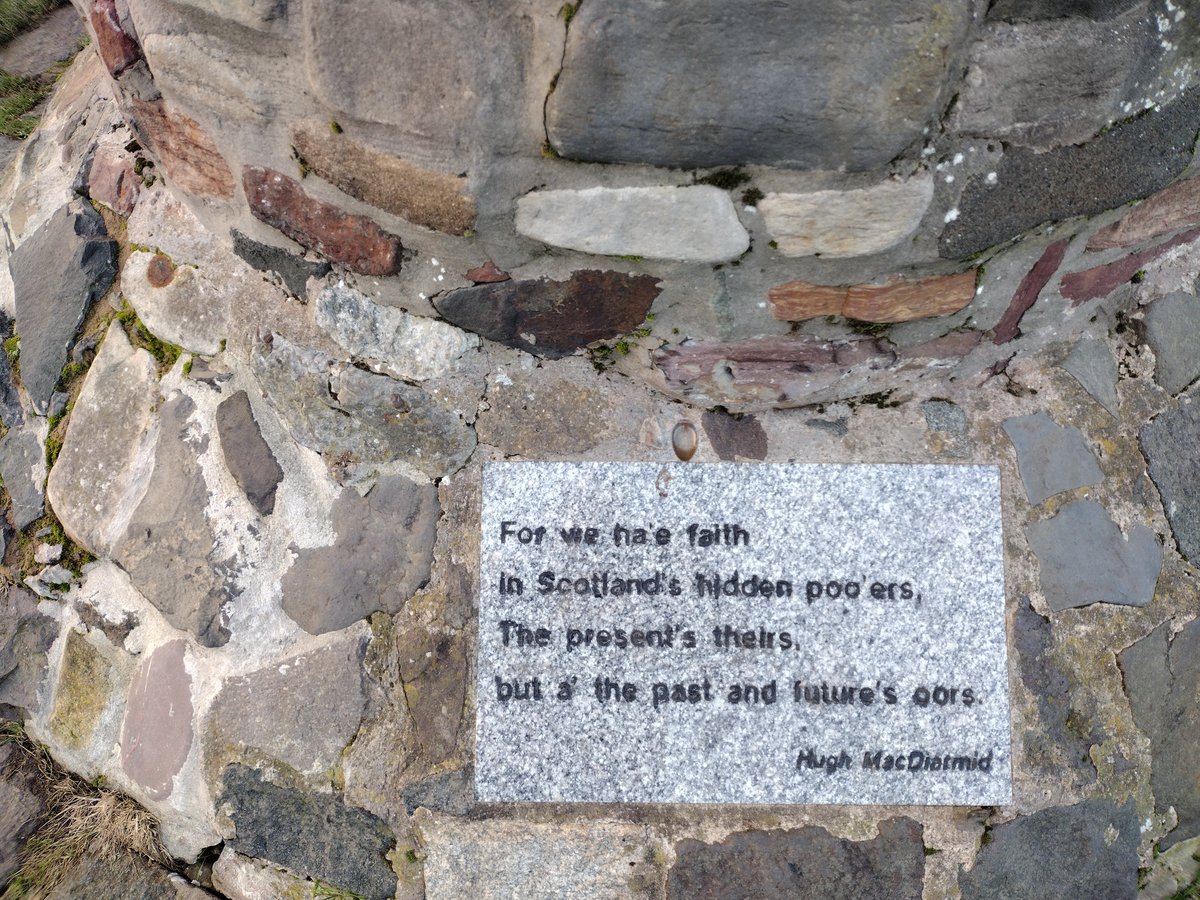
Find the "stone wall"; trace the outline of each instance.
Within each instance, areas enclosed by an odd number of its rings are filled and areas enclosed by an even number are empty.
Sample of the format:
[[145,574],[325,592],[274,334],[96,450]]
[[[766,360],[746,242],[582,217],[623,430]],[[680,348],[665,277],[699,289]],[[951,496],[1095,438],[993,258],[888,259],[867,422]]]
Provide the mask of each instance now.
[[[220,858],[199,881],[231,898],[283,896],[331,885],[369,897],[630,896],[1133,896],[1166,896],[1192,878],[1200,815],[1194,768],[1200,486],[1194,456],[1200,352],[1200,180],[1196,168],[1200,10],[1172,2],[1022,0],[860,3],[372,3],[353,9],[319,0],[75,0],[93,35],[1,184],[0,296],[8,354],[0,357],[0,470],[10,499],[9,588],[0,633],[0,703],[67,767],[127,792],[158,815],[168,850],[182,860]],[[1014,804],[1003,808],[478,806],[472,782],[480,466],[498,459],[665,461],[679,420],[701,434],[695,461],[986,462],[1002,466],[1014,749]]]

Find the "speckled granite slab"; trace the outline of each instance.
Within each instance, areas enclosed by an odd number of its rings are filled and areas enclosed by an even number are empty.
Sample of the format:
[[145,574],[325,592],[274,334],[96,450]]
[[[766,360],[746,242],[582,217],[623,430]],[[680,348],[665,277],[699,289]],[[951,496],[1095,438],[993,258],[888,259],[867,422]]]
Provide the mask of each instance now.
[[887,465],[588,464],[519,462],[488,464],[483,475],[475,790],[483,802],[531,801],[998,805],[1012,800],[999,471],[991,466]]

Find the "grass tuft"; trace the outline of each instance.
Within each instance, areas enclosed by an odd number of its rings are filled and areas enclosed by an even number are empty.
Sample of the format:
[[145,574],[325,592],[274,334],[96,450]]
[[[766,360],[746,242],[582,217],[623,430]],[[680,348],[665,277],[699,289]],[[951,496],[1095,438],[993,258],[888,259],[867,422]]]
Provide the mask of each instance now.
[[62,0],[0,0],[0,44],[6,43],[19,34],[29,29],[35,25],[50,12],[61,4]]

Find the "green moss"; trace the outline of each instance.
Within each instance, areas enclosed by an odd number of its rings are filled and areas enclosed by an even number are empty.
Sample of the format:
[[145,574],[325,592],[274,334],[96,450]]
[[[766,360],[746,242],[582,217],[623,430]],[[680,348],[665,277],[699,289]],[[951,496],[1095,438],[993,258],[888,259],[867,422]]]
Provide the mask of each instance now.
[[574,17],[578,11],[581,3],[572,3],[568,2],[563,4],[559,12],[559,16],[563,21],[565,26],[569,26]]
[[880,409],[886,409],[895,408],[901,406],[901,402],[890,399],[895,392],[893,389],[881,392],[873,393],[860,396],[849,401],[850,405],[854,407],[866,405],[874,406]]
[[410,863],[415,863],[419,861],[419,858],[415,850],[410,848],[406,851],[405,856],[406,861]]
[[633,262],[639,262],[643,261],[644,257],[640,255],[619,255],[615,258],[626,261]]
[[123,325],[130,340],[133,345],[147,350],[157,361],[160,374],[170,369],[175,363],[183,351],[179,346],[162,340],[152,334],[140,319],[135,311],[128,303],[124,303],[121,310],[114,317]]
[[553,147],[548,140],[543,142],[541,149],[541,154],[543,158],[556,160],[561,158],[557,151]]
[[890,326],[889,323],[868,322],[852,319],[848,319],[847,323],[852,332],[859,335],[870,336],[881,336],[886,334]]
[[733,190],[749,182],[751,177],[739,167],[733,168],[720,169],[695,180],[695,184],[710,185],[725,190]]
[[330,120],[329,126],[331,133],[336,135],[343,133],[343,129],[341,125],[335,120]]
[[758,203],[765,198],[765,193],[756,187],[751,187],[743,192],[741,198],[743,204],[749,206],[757,206]]
[[314,880],[312,897],[317,898],[331,898],[331,900],[366,900],[362,895],[331,885],[325,884],[318,880]]
[[[1198,870],[1190,883],[1179,890],[1168,899],[1170,900],[1200,900],[1200,870]],[[1193,860],[1200,862],[1200,854],[1193,855]]]
[[778,249],[779,245],[777,240],[772,240],[768,242],[768,246],[772,249]]
[[11,365],[16,366],[19,360],[20,348],[20,336],[15,334],[3,341],[3,348],[8,358]]

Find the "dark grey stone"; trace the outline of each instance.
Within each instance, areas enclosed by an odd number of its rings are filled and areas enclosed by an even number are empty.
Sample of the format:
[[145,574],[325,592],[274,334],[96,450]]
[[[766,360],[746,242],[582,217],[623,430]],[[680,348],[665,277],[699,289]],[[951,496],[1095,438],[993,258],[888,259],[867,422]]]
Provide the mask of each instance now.
[[19,854],[27,838],[39,827],[45,816],[45,805],[39,797],[36,785],[37,777],[32,765],[15,745],[0,743],[0,889],[7,885],[19,867]]
[[996,180],[990,181],[981,173],[967,183],[958,205],[959,217],[946,227],[940,239],[940,254],[948,258],[963,258],[1006,241],[1043,222],[1096,214],[1150,194],[1170,183],[1190,163],[1200,120],[1200,89],[1193,89],[1163,108],[1123,123],[1085,144],[1038,153],[1026,148],[1008,151],[995,168]]
[[1171,623],[1165,622],[1144,638],[1121,653],[1118,657],[1135,722],[1150,740],[1152,753],[1151,782],[1157,807],[1163,813],[1172,805],[1178,817],[1178,825],[1159,842],[1162,850],[1200,834],[1200,782],[1197,778],[1196,738],[1200,733],[1200,708],[1196,701],[1196,687],[1200,682],[1200,619],[1193,619],[1175,637],[1170,637]]
[[258,771],[236,764],[223,770],[220,802],[226,805],[237,834],[226,842],[243,855],[270,860],[298,873],[357,893],[370,900],[384,900],[395,895],[397,880],[385,855],[395,847],[395,837],[384,822],[366,811],[345,805],[333,796],[306,793],[269,783]]
[[1197,459],[1196,449],[1200,444],[1200,393],[1194,390],[1182,395],[1179,407],[1162,412],[1143,427],[1140,437],[1142,451],[1147,461],[1150,475],[1161,495],[1167,518],[1181,555],[1190,562],[1200,560],[1200,463]]
[[11,501],[12,525],[21,530],[44,513],[45,485],[45,453],[41,435],[32,422],[8,432],[0,440],[0,474]]
[[475,806],[472,774],[466,770],[454,770],[427,778],[403,789],[400,795],[406,811],[410,816],[418,807],[455,816],[467,816]]
[[1146,606],[1152,600],[1162,562],[1162,549],[1153,531],[1144,525],[1135,526],[1127,540],[1099,503],[1084,500],[1065,504],[1053,518],[1033,523],[1026,527],[1028,539],[1039,561],[1042,590],[1052,610],[1057,611],[1101,602],[1137,606]]
[[987,18],[994,21],[1025,22],[1061,18],[1084,18],[1103,21],[1112,18],[1140,4],[1144,0],[995,0],[988,9]]
[[25,589],[14,585],[9,585],[0,590],[0,715],[6,710],[16,710],[28,715],[37,708],[37,687],[47,671],[48,659],[46,655],[58,632],[57,625],[53,619],[40,613],[37,608],[37,598]]
[[1013,642],[1018,654],[1021,679],[1029,693],[1036,701],[1040,729],[1027,728],[1025,743],[1026,762],[1061,777],[1061,764],[1053,752],[1054,747],[1061,750],[1062,758],[1075,773],[1079,782],[1094,782],[1096,774],[1090,755],[1090,746],[1103,740],[1100,735],[1083,735],[1078,732],[1078,717],[1072,717],[1070,682],[1054,659],[1051,623],[1033,609],[1028,596],[1023,596],[1017,601],[1013,632]]
[[702,417],[702,425],[710,443],[720,459],[731,462],[738,456],[748,459],[761,460],[765,459],[768,449],[767,435],[758,419],[752,415],[735,416],[722,412],[705,412]]
[[[971,871],[960,874],[959,882],[964,900],[995,900],[999,898],[1037,897],[1041,900],[1129,900],[1137,896],[1139,823],[1133,801],[1119,807],[1110,800],[1091,799],[1072,806],[1049,808],[991,829]],[[1109,829],[1117,831],[1114,840]]]
[[1116,361],[1106,342],[1101,339],[1086,337],[1078,340],[1062,364],[1062,368],[1075,378],[1086,391],[1114,417],[1119,417],[1119,401],[1116,389],[1118,374]]
[[276,489],[283,476],[283,472],[261,433],[252,411],[247,393],[241,390],[219,404],[215,417],[224,458],[227,466],[249,501],[262,516],[273,513]]
[[234,252],[251,266],[261,271],[273,271],[279,275],[290,292],[301,299],[306,298],[306,286],[308,278],[322,278],[331,271],[330,263],[323,261],[310,261],[292,252],[256,241],[234,229],[232,235]]
[[286,613],[311,635],[342,629],[380,609],[393,614],[429,579],[439,511],[436,486],[430,484],[418,485],[399,475],[380,478],[365,498],[353,487],[344,488],[331,510],[332,526],[336,536],[333,546],[298,550],[295,562],[282,578],[282,606]]
[[1032,415],[1010,418],[1004,421],[1002,426],[1017,452],[1019,471],[1030,503],[1037,504],[1054,495],[1068,490],[1099,483],[1104,477],[1081,432],[1073,426],[1059,426],[1045,412]]
[[210,495],[197,458],[208,442],[187,441],[188,421],[196,405],[183,394],[164,403],[160,411],[161,425],[153,471],[145,494],[131,518],[125,532],[112,549],[112,558],[127,571],[135,587],[158,608],[173,626],[192,635],[206,646],[221,646],[229,639],[220,606],[233,597],[226,583],[226,561],[214,559],[216,538],[204,512]]
[[98,213],[82,201],[74,201],[57,210],[42,226],[14,251],[9,261],[15,296],[15,327],[20,339],[20,373],[22,382],[36,410],[42,414],[68,357],[69,348],[89,305],[108,290],[117,272],[117,244],[107,238],[103,222]]
[[921,139],[923,128],[936,122],[949,94],[947,72],[955,69],[972,15],[968,5],[940,0],[885,0],[862,8],[808,0],[794,5],[761,0],[732,5],[718,0],[691,0],[685,3],[581,4],[570,24],[562,71],[547,104],[547,132],[554,149],[568,158],[602,162],[642,162],[664,166],[697,167],[758,164],[817,169],[867,170],[884,165]]
[[719,843],[708,844],[695,840],[683,840],[676,845],[677,860],[668,875],[667,894],[668,900],[760,900],[764,898],[818,897],[824,900],[856,900],[869,897],[878,900],[915,900],[922,896],[925,862],[921,825],[905,817],[880,822],[878,838],[860,842],[839,839],[820,827],[775,831],[750,831],[732,834]]
[[187,882],[167,869],[131,852],[119,852],[110,858],[96,853],[88,853],[75,864],[57,887],[46,896],[46,900],[78,900],[85,897],[89,900],[214,900],[219,896]]
[[1155,380],[1172,395],[1179,393],[1200,377],[1200,299],[1186,292],[1176,292],[1155,300],[1147,309],[1145,316],[1145,332],[1147,342],[1155,354]]
[[381,464],[403,459],[430,477],[442,477],[460,469],[476,447],[475,433],[454,410],[441,406],[424,390],[387,376],[370,373],[339,363],[319,351],[292,344],[276,334],[253,349],[251,363],[266,396],[297,442],[322,454],[334,477],[344,481],[373,474]]

